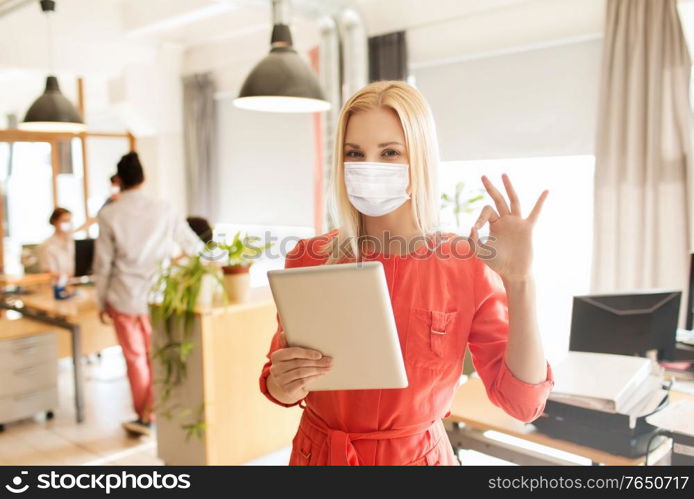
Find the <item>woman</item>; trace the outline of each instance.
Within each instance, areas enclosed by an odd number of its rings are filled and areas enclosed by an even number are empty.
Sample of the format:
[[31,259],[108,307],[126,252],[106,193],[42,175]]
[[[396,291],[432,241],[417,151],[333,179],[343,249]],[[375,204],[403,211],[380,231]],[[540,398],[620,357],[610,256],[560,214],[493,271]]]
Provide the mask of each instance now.
[[73,276],[75,271],[75,245],[73,237],[74,232],[72,224],[72,214],[68,209],[60,207],[56,207],[49,217],[49,222],[54,228],[54,233],[40,245],[38,250],[39,258],[39,265],[42,272],[50,273],[55,281],[63,280],[64,281]]
[[[386,275],[409,382],[407,389],[306,392],[306,382],[329,371],[332,359],[312,350],[287,346],[280,323],[260,378],[260,390],[273,402],[287,407],[300,404],[304,410],[290,458],[290,465],[448,465],[457,464],[441,420],[446,417],[461,374],[466,345],[491,401],[509,414],[527,423],[540,416],[554,381],[549,363],[545,359],[535,316],[535,295],[531,269],[531,232],[548,192],[543,192],[529,216],[522,218],[518,199],[507,176],[502,177],[510,204],[486,177],[481,178],[496,207],[485,206],[468,237],[435,237],[437,202],[435,185],[438,156],[433,118],[424,98],[415,88],[403,82],[383,81],[367,85],[345,103],[338,121],[333,188],[339,229],[321,237],[300,241],[287,257],[287,268],[361,260],[382,261]],[[487,222],[490,227],[490,241],[482,245],[477,233]]]

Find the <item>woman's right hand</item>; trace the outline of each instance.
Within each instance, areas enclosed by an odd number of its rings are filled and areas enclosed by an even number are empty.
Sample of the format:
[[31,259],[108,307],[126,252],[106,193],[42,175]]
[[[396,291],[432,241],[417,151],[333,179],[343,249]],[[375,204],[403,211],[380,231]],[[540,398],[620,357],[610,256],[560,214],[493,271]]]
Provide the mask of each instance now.
[[280,332],[280,348],[271,354],[270,374],[267,380],[268,390],[274,398],[285,404],[293,404],[306,397],[308,392],[305,387],[308,382],[329,372],[332,366],[332,357],[324,356],[319,351],[297,347],[288,347],[284,332]]

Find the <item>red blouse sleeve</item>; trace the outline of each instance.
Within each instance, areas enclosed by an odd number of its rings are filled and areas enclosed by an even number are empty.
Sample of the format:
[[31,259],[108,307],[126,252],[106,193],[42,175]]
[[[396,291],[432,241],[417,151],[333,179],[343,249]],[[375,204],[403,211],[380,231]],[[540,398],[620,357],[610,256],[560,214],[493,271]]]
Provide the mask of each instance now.
[[[286,407],[291,407],[299,404],[302,401],[300,400],[292,404],[286,404],[279,401],[272,396],[268,390],[267,385],[267,377],[269,376],[271,364],[270,358],[273,353],[280,348],[279,337],[279,333],[283,331],[279,315],[277,315],[277,330],[272,338],[270,348],[267,357],[267,361],[263,366],[259,381],[260,387],[260,391],[271,401],[276,404]],[[285,268],[300,267],[302,259],[304,255],[304,244],[302,239],[287,255],[285,261]]]
[[542,414],[548,396],[554,385],[554,378],[550,364],[547,361],[547,375],[545,381],[535,384],[525,382],[516,377],[507,366],[504,357],[508,340],[509,325],[507,296],[500,276],[492,270],[481,260],[475,259],[476,268],[474,287],[476,310],[471,327],[468,344],[473,363],[484,385],[490,401],[515,418],[527,423],[534,421]]

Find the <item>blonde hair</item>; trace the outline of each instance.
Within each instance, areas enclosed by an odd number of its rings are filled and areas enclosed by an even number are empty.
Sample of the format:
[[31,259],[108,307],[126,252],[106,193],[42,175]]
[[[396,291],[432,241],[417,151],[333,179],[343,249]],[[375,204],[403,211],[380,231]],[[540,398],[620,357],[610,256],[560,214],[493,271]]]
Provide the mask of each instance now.
[[359,243],[365,234],[361,215],[352,205],[349,200],[344,179],[344,143],[347,124],[353,113],[383,107],[391,109],[397,114],[404,132],[406,149],[408,153],[411,191],[411,204],[417,227],[423,235],[429,234],[438,227],[437,184],[437,171],[439,159],[435,125],[430,108],[423,96],[416,88],[402,81],[377,81],[367,85],[355,93],[343,106],[338,119],[337,125],[334,160],[331,179],[332,193],[330,209],[334,222],[339,229],[337,235],[323,248],[328,257],[327,263],[360,259],[362,250]]

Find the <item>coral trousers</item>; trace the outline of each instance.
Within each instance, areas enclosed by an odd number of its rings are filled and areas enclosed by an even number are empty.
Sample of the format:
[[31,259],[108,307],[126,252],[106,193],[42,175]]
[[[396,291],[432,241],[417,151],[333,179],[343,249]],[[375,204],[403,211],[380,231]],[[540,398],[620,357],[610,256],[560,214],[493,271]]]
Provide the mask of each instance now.
[[152,408],[153,399],[152,380],[152,370],[150,354],[151,326],[149,315],[135,315],[123,313],[108,305],[107,311],[113,322],[117,337],[125,359],[134,409],[140,419],[144,421],[149,421],[153,419]]

